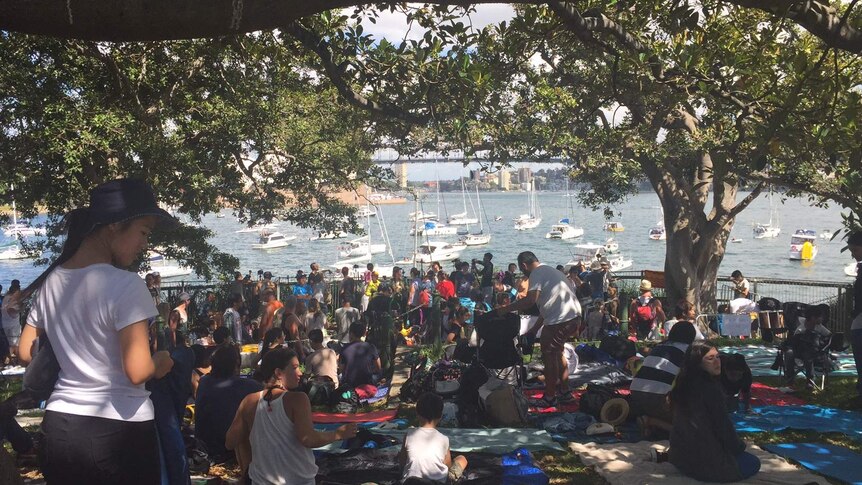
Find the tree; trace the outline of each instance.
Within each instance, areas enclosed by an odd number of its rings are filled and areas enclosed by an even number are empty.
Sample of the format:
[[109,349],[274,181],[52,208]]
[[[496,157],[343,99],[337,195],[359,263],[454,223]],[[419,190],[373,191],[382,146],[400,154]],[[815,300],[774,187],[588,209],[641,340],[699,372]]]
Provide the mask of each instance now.
[[[139,176],[153,182],[159,199],[193,220],[224,206],[232,207],[239,217],[250,222],[277,218],[327,230],[356,228],[352,208],[333,198],[330,192],[353,189],[358,182],[379,185],[389,174],[371,163],[370,152],[378,135],[366,112],[348,107],[329,83],[303,68],[307,55],[286,46],[273,32],[201,41],[112,44],[42,38],[0,32],[0,63],[5,67],[0,77],[0,188],[15,182],[15,197],[21,211],[32,213],[38,204],[54,215],[86,202],[88,189],[103,181],[122,176]],[[237,260],[206,243],[207,230],[186,226],[156,237],[155,243],[167,246],[167,254],[192,264],[203,277],[235,269]]]
[[[321,69],[342,84],[373,95],[374,102],[404,120],[417,120],[418,132],[434,131],[438,145],[483,151],[498,162],[533,156],[565,155],[575,160],[577,179],[591,183],[594,189],[585,200],[595,207],[619,201],[632,192],[636,181],[646,176],[661,200],[668,230],[666,277],[670,299],[687,298],[704,310],[715,309],[716,277],[734,220],[769,184],[780,184],[792,193],[808,193],[819,203],[836,201],[859,215],[862,204],[857,188],[859,182],[862,67],[859,56],[823,45],[823,39],[806,33],[797,24],[762,11],[713,2],[653,2],[595,2],[585,11],[569,3],[549,2],[547,7],[523,6],[512,22],[476,32],[454,21],[451,8],[407,8],[409,18],[427,30],[423,39],[395,45],[374,42],[358,28],[317,33],[313,42],[302,42],[320,55]],[[322,27],[303,19],[302,28],[313,31]],[[374,17],[374,10],[356,11],[354,17]],[[848,9],[837,23],[839,32],[849,18]],[[409,86],[392,95],[386,86]],[[737,195],[745,185],[753,190],[743,198]]]

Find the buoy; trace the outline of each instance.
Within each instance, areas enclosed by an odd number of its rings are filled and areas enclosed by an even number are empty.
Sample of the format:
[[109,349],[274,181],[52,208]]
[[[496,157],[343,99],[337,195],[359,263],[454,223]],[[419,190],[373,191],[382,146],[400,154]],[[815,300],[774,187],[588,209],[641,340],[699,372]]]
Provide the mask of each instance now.
[[811,260],[813,257],[813,244],[807,240],[803,245],[801,251],[801,260]]

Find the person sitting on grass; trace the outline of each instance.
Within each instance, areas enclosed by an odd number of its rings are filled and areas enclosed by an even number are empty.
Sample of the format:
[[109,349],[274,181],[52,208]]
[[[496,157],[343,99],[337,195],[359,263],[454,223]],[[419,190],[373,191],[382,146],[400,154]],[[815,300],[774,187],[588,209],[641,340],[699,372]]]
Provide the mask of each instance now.
[[752,409],[750,401],[751,397],[752,374],[744,356],[738,353],[730,353],[732,354],[720,353],[721,365],[721,383],[726,396],[727,412],[735,412],[739,410],[739,405],[742,404],[745,413],[751,413]]
[[452,459],[449,447],[449,438],[441,433],[436,428],[442,418],[444,402],[441,397],[432,393],[425,393],[417,400],[416,411],[421,426],[411,430],[406,434],[402,448],[399,454],[399,462],[403,469],[403,477],[405,485],[411,483],[410,478],[429,480],[444,483],[454,483],[462,476],[467,466],[467,460],[462,454]]
[[376,384],[375,374],[379,373],[381,369],[381,363],[377,349],[372,345],[362,340],[366,334],[367,329],[364,323],[358,322],[351,325],[349,333],[350,343],[344,347],[340,356],[342,365],[341,384],[353,388],[369,384]]
[[[735,482],[744,480],[757,474],[760,469],[760,459],[745,451],[746,445],[738,436],[725,406],[725,397],[720,384],[721,364],[718,351],[706,343],[696,343],[690,348],[670,397],[673,410],[673,428],[670,435],[670,448],[667,458],[685,475],[698,480],[713,482]],[[657,461],[662,461],[662,457],[656,455]]]

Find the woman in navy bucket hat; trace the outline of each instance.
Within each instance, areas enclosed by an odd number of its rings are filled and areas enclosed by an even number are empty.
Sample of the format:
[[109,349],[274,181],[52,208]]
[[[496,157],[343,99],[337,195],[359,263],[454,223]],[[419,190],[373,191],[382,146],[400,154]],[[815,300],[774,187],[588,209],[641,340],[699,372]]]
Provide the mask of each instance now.
[[71,210],[64,219],[67,236],[60,255],[23,293],[25,298],[35,293],[21,338],[19,351],[22,361],[30,362],[34,340],[45,335],[50,340],[60,368],[59,377],[47,404],[42,429],[45,434],[43,472],[48,484],[155,484],[160,482],[160,466],[153,407],[143,383],[167,374],[173,363],[166,351],[150,355],[147,320],[158,313],[144,281],[128,268],[146,248],[149,234],[159,224],[176,222],[167,212],[159,208],[151,187],[143,180],[121,179],[103,183],[90,191],[89,206]]

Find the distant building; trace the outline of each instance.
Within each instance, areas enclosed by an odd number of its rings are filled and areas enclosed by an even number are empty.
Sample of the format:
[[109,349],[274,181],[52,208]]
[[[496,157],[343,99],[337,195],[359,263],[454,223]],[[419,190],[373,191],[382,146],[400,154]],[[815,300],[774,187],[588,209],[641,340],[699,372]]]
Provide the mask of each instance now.
[[397,175],[398,185],[400,188],[405,189],[408,187],[407,181],[408,169],[408,164],[405,162],[399,163]]
[[482,179],[482,171],[480,170],[471,170],[470,173],[470,180],[476,182],[480,182]]
[[522,167],[518,169],[518,173],[519,183],[523,184],[528,183],[532,180],[532,172],[530,167]]
[[510,190],[511,178],[511,172],[507,170],[503,169],[498,172],[498,186],[500,190],[504,190],[506,191]]

